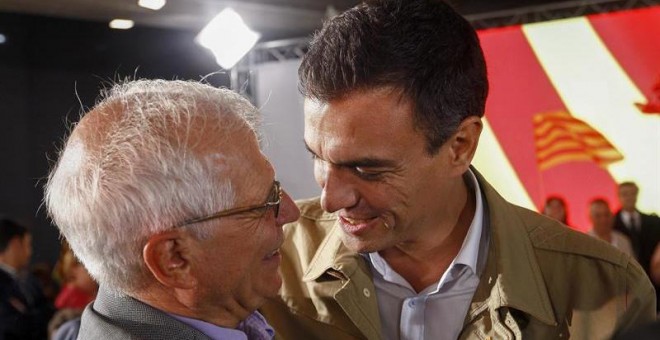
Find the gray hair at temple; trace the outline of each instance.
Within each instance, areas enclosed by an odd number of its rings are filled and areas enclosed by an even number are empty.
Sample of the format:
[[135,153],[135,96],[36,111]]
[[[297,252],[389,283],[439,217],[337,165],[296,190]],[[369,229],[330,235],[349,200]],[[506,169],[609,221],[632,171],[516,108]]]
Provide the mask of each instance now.
[[[142,259],[142,249],[149,236],[168,229],[188,218],[207,214],[233,206],[235,196],[227,164],[241,155],[227,154],[222,150],[207,152],[211,140],[222,145],[226,142],[241,143],[231,139],[232,134],[247,129],[257,136],[257,109],[245,99],[232,91],[192,81],[136,80],[117,84],[102,92],[101,99],[93,109],[84,115],[72,131],[45,185],[45,201],[49,214],[71,246],[72,250],[98,282],[117,292],[132,293],[144,287],[148,271]],[[188,227],[195,237],[207,238],[203,222]]]

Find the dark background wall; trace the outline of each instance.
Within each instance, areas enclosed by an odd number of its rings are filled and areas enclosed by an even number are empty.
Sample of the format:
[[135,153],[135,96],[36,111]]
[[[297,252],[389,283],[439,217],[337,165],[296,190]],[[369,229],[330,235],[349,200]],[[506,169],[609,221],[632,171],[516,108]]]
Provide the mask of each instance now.
[[[41,205],[44,181],[71,122],[77,121],[83,109],[92,107],[100,89],[111,81],[127,77],[176,79],[197,79],[220,70],[210,53],[194,43],[195,32],[176,31],[139,27],[127,31],[111,30],[106,24],[0,13],[0,33],[6,35],[7,41],[0,45],[0,213],[22,220],[32,228],[34,253],[33,262],[54,263],[59,249],[59,233],[47,218]],[[225,72],[208,77],[208,81],[216,86],[229,86],[229,77]]]

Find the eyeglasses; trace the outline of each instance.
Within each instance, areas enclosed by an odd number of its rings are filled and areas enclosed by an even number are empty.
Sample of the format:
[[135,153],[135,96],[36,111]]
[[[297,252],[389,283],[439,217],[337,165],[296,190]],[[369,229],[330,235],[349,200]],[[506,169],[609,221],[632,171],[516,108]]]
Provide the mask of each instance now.
[[280,205],[283,193],[281,186],[279,181],[275,180],[273,186],[265,203],[246,207],[234,208],[218,212],[202,217],[191,219],[175,226],[176,227],[182,227],[190,224],[202,222],[218,218],[230,216],[262,209],[274,208],[275,217],[278,217]]

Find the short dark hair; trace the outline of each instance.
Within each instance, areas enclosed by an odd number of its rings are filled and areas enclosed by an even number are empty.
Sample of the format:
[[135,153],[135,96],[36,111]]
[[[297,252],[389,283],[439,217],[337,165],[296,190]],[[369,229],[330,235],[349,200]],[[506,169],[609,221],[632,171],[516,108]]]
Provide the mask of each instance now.
[[6,218],[0,218],[0,253],[5,252],[11,240],[17,237],[22,238],[29,233],[28,229],[24,226],[10,219]]
[[639,191],[639,189],[635,182],[630,181],[626,181],[619,184],[618,187],[620,189],[627,186],[635,188],[636,191]]
[[299,69],[300,89],[304,96],[325,102],[340,98],[354,91],[383,87],[392,87],[400,91],[404,98],[412,100],[415,125],[426,136],[428,153],[434,154],[455,131],[460,123],[469,116],[483,116],[488,89],[485,60],[476,32],[467,21],[445,2],[431,0],[376,0],[363,3],[327,21],[324,26],[314,37]]
[[552,202],[557,202],[561,205],[564,210],[564,214],[561,220],[559,221],[567,225],[568,225],[568,207],[566,202],[563,197],[556,195],[547,196],[543,209],[544,215],[546,210]]
[[609,203],[606,199],[601,197],[599,197],[592,199],[590,202],[590,206],[597,205],[602,205],[606,206],[609,210],[610,206]]
[[567,207],[566,201],[560,196],[554,195],[552,195],[547,197],[545,203],[545,207],[547,207],[551,202],[555,201],[559,203],[565,208]]

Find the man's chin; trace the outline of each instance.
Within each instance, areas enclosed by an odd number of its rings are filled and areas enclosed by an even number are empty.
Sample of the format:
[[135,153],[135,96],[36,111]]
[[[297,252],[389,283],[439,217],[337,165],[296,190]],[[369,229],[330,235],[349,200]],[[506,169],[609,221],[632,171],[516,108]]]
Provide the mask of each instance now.
[[269,299],[272,298],[277,297],[279,294],[280,289],[282,285],[282,279],[278,272],[275,277],[269,279],[268,285],[266,289],[264,291],[264,297]]
[[344,233],[342,236],[342,242],[346,248],[353,252],[358,253],[368,253],[380,251],[383,247],[380,246],[374,242],[370,242],[370,240],[360,239],[356,238],[349,234]]

